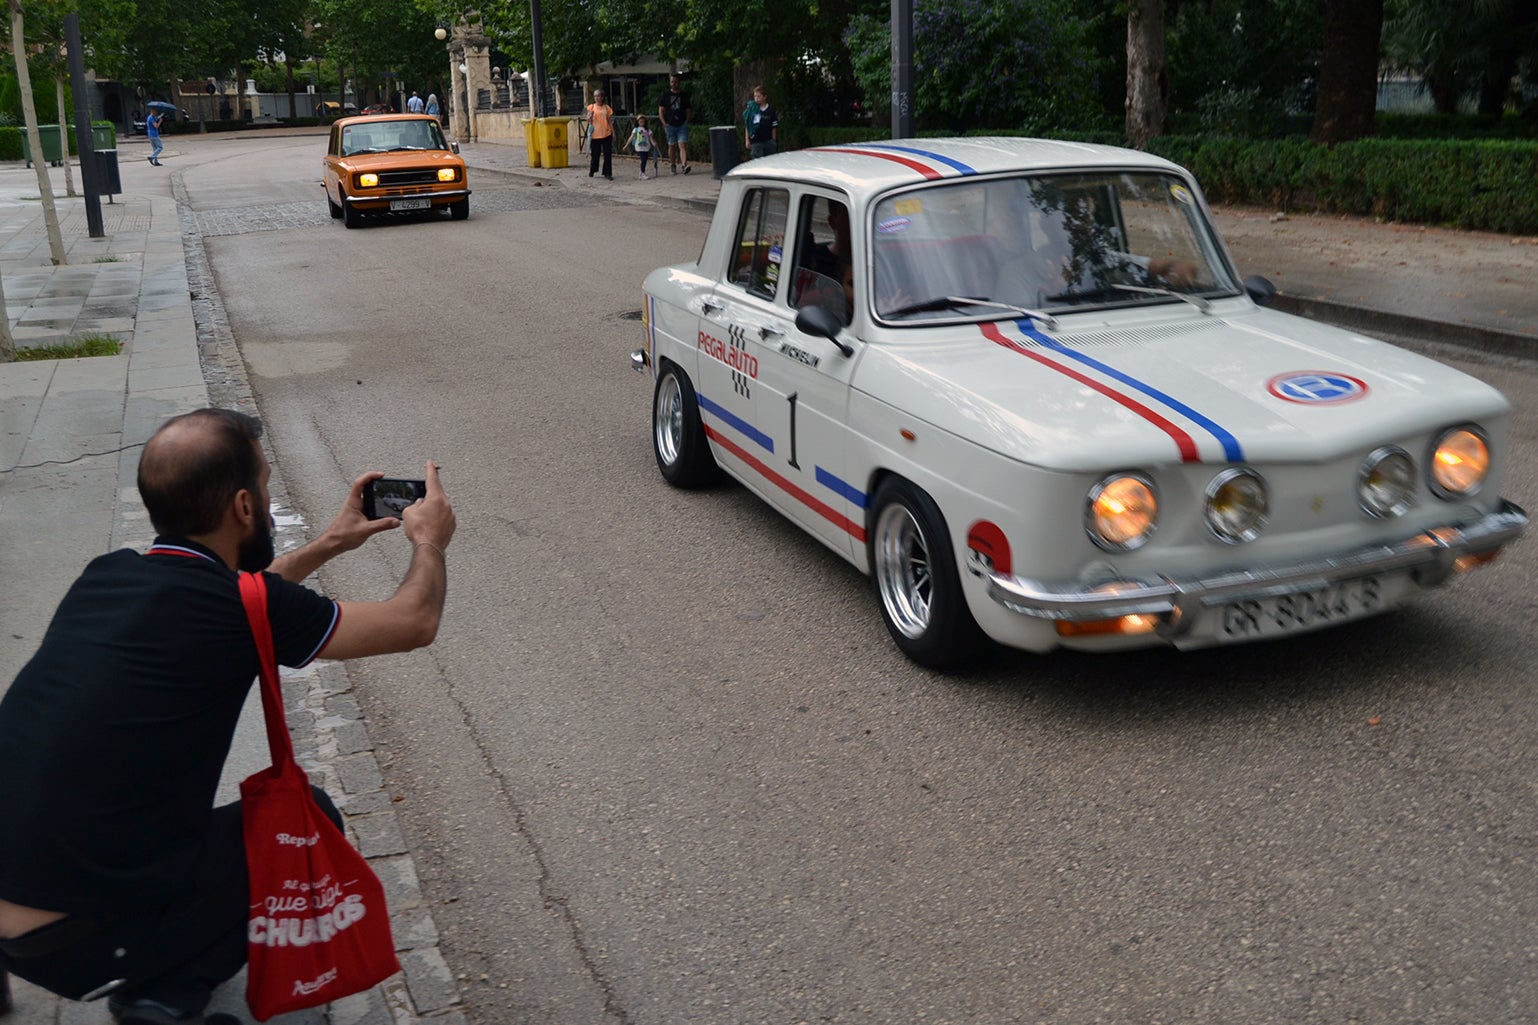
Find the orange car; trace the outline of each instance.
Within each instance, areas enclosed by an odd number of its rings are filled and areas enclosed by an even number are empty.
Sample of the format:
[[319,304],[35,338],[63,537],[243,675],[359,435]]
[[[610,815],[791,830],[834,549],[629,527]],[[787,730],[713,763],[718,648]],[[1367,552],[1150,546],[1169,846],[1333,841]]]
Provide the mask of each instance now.
[[342,218],[348,228],[359,227],[365,214],[435,211],[446,207],[454,220],[468,218],[470,193],[464,161],[445,138],[438,120],[431,115],[400,114],[342,118],[332,125],[328,150],[324,160],[323,184],[332,218]]

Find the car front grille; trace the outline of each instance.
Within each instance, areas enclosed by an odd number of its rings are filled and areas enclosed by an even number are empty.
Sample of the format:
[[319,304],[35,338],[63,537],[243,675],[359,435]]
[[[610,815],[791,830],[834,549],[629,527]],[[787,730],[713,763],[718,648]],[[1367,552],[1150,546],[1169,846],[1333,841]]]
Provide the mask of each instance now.
[[410,170],[384,171],[379,172],[379,186],[385,188],[397,188],[405,186],[422,185],[437,185],[437,169],[412,169]]

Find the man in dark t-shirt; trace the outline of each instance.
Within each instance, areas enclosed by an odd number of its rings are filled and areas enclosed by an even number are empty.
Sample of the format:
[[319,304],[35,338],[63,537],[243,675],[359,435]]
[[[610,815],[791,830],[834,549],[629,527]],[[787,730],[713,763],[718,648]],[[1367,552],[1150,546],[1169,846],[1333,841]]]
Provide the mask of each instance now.
[[664,94],[659,105],[659,118],[663,124],[669,152],[671,173],[677,173],[681,162],[683,173],[688,174],[691,170],[688,152],[688,130],[691,112],[690,96],[682,90],[680,77],[677,73],[670,75],[670,88],[668,93]]
[[[362,488],[380,473],[358,477],[337,519],[313,543],[274,559],[267,462],[259,444],[261,422],[232,410],[201,410],[169,421],[147,442],[139,466],[139,489],[159,537],[144,555],[124,549],[92,560],[62,601],[39,648],[0,703],[0,967],[73,1000],[108,995],[111,1014],[126,1025],[199,1022],[214,987],[245,964],[248,897],[239,802],[214,809],[214,795],[259,658],[239,593],[237,571],[265,572],[277,662],[298,668],[317,657],[346,658],[421,647],[436,636],[446,588],[445,552],[456,524],[433,463],[427,465],[427,496],[394,519],[368,520],[362,508]],[[338,603],[299,584],[320,565],[380,532],[401,527],[413,546],[411,566],[393,597],[381,603]],[[340,822],[334,806],[317,790],[322,809]]]

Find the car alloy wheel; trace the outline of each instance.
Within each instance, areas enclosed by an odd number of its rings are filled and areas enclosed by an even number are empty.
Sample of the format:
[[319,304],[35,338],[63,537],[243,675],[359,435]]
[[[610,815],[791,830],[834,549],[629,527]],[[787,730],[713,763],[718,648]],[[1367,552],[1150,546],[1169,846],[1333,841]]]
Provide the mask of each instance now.
[[931,497],[904,479],[891,476],[878,487],[872,507],[876,510],[869,546],[873,584],[880,600],[883,618],[894,641],[911,660],[931,668],[942,668],[963,662],[978,651],[982,636],[966,603],[944,519]]
[[654,451],[660,472],[669,483],[681,488],[693,488],[709,482],[715,474],[715,466],[701,420],[694,389],[683,372],[671,364],[664,364],[659,373],[654,393],[653,432]]

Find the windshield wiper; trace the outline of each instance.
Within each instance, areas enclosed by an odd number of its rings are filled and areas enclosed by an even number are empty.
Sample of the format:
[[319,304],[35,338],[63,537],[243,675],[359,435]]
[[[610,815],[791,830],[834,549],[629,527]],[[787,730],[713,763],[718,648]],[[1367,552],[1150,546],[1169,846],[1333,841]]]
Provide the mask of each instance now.
[[1167,297],[1173,297],[1191,304],[1204,313],[1210,313],[1211,305],[1210,301],[1202,297],[1179,292],[1167,288],[1119,284],[1112,284],[1111,288],[1116,290]]
[[1049,330],[1055,330],[1058,326],[1055,318],[1045,312],[1005,303],[996,302],[986,298],[945,296],[907,305],[882,314],[887,317],[901,317],[916,313],[958,308],[965,306],[980,306],[1004,311],[1038,320]]

